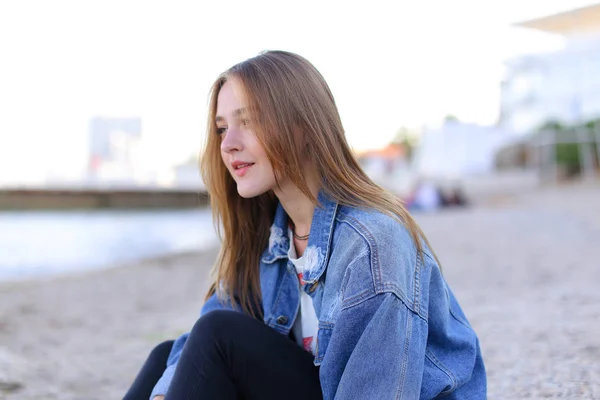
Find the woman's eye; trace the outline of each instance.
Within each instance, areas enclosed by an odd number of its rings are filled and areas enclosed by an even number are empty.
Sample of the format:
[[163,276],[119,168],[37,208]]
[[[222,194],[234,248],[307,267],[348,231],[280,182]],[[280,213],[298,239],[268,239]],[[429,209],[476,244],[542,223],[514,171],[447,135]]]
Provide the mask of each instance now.
[[226,132],[226,128],[224,127],[218,127],[216,131],[217,134],[220,135]]

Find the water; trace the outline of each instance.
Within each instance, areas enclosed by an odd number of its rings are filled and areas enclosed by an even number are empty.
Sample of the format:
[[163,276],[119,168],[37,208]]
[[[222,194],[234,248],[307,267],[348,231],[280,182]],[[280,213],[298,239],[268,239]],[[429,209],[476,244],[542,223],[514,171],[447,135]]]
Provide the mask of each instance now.
[[105,267],[149,257],[190,250],[203,250],[217,245],[218,241],[213,228],[210,209],[196,210],[104,211],[83,211],[53,212],[45,211],[23,212],[0,212],[0,280],[21,279]]

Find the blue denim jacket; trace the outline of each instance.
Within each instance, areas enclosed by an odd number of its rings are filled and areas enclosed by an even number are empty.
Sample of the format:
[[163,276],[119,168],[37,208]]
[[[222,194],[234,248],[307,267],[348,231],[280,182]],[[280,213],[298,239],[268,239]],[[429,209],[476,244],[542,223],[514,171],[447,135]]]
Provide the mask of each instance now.
[[[322,206],[315,209],[308,243],[304,255],[308,260],[303,276],[305,283],[302,289],[312,297],[319,324],[315,365],[320,365],[320,382],[325,400],[342,399],[431,399],[443,396],[447,399],[486,399],[486,374],[477,337],[444,279],[430,250],[425,246],[423,257],[419,257],[410,233],[404,226],[391,217],[377,211],[341,206],[320,192],[318,199]],[[288,260],[289,239],[287,233],[287,214],[279,205],[271,231],[268,249],[264,251],[260,264],[260,276],[264,322],[281,334],[289,335],[299,308],[300,295],[295,269]],[[168,367],[154,389],[152,396],[166,393],[188,333],[176,340],[167,363]],[[216,309],[231,308],[213,296],[203,306],[201,315]]]

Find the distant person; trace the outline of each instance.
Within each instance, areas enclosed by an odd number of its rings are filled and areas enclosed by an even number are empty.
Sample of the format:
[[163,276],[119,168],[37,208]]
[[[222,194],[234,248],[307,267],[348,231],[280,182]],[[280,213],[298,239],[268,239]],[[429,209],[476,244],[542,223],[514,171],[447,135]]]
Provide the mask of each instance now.
[[410,211],[424,211],[426,212],[438,210],[445,205],[443,195],[440,189],[432,183],[424,180],[420,180],[416,183],[414,191],[410,199],[410,203],[408,205]]
[[207,143],[202,159],[202,171],[215,217],[222,231],[222,247],[215,265],[213,280],[200,316],[193,329],[173,342],[164,342],[153,351],[125,398],[178,400],[197,399],[432,399],[441,396],[450,399],[486,399],[486,375],[477,337],[443,277],[436,258],[420,228],[395,196],[373,183],[361,169],[347,143],[332,93],[320,73],[305,59],[289,52],[269,51],[234,66],[217,79],[211,91]]
[[465,194],[461,188],[457,186],[455,186],[452,190],[451,194],[449,195],[449,199],[448,201],[450,205],[463,207],[468,205],[468,202]]
[[415,198],[415,202],[418,206],[420,210],[429,211],[434,211],[442,207],[443,199],[439,188],[430,182],[423,182],[418,188]]

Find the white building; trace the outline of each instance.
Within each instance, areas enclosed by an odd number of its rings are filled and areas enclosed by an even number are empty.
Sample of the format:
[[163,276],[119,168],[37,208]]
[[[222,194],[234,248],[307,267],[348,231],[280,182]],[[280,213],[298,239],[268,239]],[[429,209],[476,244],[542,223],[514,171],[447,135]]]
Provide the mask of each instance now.
[[89,132],[88,179],[98,182],[109,183],[133,183],[135,170],[134,160],[137,154],[141,143],[142,129],[140,118],[96,117],[90,120]]
[[506,75],[503,83],[499,124],[507,129],[521,133],[528,133],[548,121],[553,120],[569,123],[600,117],[600,4],[520,23],[516,26],[533,29],[562,36],[565,43],[564,48],[556,52],[524,56],[510,60],[506,63]]
[[447,121],[439,127],[426,129],[422,134],[419,146],[415,154],[413,165],[415,175],[424,179],[445,180],[461,179],[468,176],[486,175],[492,173],[495,168],[495,155],[498,149],[514,140],[516,135],[510,131],[497,127],[467,124],[456,121]]

